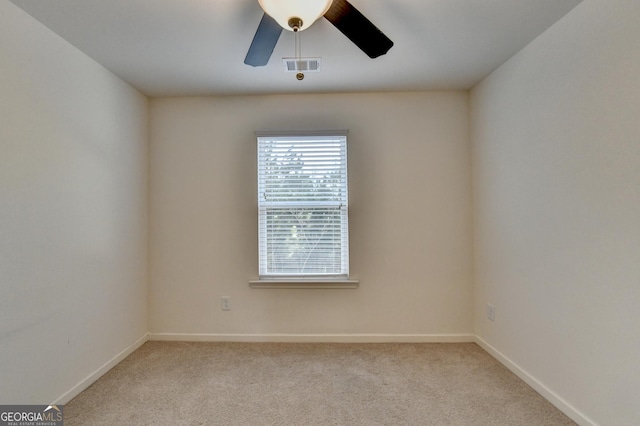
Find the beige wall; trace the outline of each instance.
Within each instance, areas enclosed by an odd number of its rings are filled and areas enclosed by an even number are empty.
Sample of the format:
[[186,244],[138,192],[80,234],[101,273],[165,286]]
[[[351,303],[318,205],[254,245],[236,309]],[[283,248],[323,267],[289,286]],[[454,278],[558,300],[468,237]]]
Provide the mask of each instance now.
[[[640,124],[640,4],[634,0],[586,0],[470,92],[446,92],[147,99],[9,3],[0,1],[0,152],[0,403],[39,403],[68,398],[151,331],[153,338],[376,340],[468,340],[476,333],[481,344],[581,424],[624,425],[638,423],[637,386],[640,382],[638,330],[640,293]],[[362,284],[357,290],[250,290],[247,281],[257,276],[257,237],[254,130],[320,130],[349,129],[351,272]],[[220,296],[232,297],[232,311],[220,311]],[[496,322],[484,317],[487,302],[496,305]],[[149,247],[150,284],[147,290],[147,243]]]
[[147,333],[146,295],[147,291],[147,99],[6,0],[0,2],[0,403],[41,404],[67,400],[83,381]]
[[[471,97],[475,248],[475,330],[481,339],[545,387],[547,396],[562,404],[572,405],[581,424],[628,425],[640,423],[638,392],[640,385],[640,42],[640,3],[636,0],[585,0],[574,10],[474,89]],[[496,322],[488,321],[484,314],[487,302],[496,305]]]
[[[468,144],[468,94],[464,92],[358,94],[180,98],[155,99],[151,101],[151,280],[149,314],[150,332],[171,334],[198,333],[214,338],[253,335],[252,339],[281,333],[307,336],[348,334],[352,338],[375,334],[389,336],[411,335],[408,339],[429,339],[436,335],[464,335],[464,339],[472,338],[470,164]],[[257,276],[256,130],[318,130],[349,129],[349,142],[351,275],[361,281],[357,290],[296,290],[250,289],[247,282]],[[220,296],[231,296],[232,311],[220,310]]]

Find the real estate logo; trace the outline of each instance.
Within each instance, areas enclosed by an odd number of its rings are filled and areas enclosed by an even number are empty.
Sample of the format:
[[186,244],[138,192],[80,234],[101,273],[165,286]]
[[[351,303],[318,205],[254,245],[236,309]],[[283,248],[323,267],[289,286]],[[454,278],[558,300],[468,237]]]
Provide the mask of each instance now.
[[0,426],[63,426],[63,405],[0,405]]

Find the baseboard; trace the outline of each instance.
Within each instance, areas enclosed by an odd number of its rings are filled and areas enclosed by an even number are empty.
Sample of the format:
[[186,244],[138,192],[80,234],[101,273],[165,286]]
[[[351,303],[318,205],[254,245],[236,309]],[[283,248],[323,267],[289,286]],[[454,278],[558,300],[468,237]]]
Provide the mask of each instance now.
[[476,336],[476,343],[512,372],[535,390],[566,415],[581,426],[598,426],[595,422],[578,410],[549,388],[514,362],[478,336]]
[[177,333],[149,333],[148,338],[153,341],[180,341],[203,342],[263,342],[302,343],[452,343],[475,342],[475,335],[471,334],[276,334],[199,334]]
[[83,391],[120,362],[144,344],[148,339],[148,335],[146,334],[126,348],[102,366],[54,401],[53,404],[58,404],[62,405],[67,403]]
[[558,395],[533,376],[480,337],[473,334],[277,334],[202,334],[180,333],[148,333],[126,348],[53,402],[55,404],[66,404],[92,384],[99,378],[140,347],[147,341],[219,342],[271,342],[294,343],[460,343],[475,342],[481,347],[575,422],[582,426],[597,426],[597,424]]

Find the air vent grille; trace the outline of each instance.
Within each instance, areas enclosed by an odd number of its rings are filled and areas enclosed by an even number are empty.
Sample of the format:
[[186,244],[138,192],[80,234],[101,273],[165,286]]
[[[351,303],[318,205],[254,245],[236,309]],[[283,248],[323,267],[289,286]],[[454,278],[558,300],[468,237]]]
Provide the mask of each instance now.
[[285,72],[319,72],[320,70],[321,58],[282,58]]

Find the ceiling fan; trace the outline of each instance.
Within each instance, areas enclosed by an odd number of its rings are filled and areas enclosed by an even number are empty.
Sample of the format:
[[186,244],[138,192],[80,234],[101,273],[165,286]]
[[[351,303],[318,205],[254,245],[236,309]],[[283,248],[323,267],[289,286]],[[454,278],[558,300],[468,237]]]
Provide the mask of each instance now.
[[366,54],[372,59],[385,54],[393,46],[393,42],[362,14],[346,0],[258,0],[261,6],[265,12],[259,24],[246,57],[244,63],[255,67],[262,66],[267,64],[283,29],[296,32],[306,29],[322,16],[330,22]]

